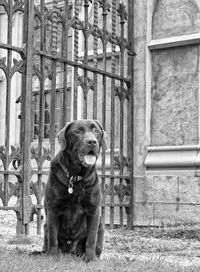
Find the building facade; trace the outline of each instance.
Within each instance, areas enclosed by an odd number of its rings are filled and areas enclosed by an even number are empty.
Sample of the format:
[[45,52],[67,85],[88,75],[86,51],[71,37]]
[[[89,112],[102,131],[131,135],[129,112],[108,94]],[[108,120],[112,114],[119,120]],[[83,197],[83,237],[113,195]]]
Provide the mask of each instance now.
[[137,54],[135,58],[134,89],[135,110],[134,123],[134,129],[135,139],[134,143],[135,151],[134,161],[135,169],[135,209],[136,213],[135,222],[140,225],[157,225],[193,223],[199,223],[199,197],[200,191],[199,168],[199,44],[200,30],[199,26],[200,14],[200,1],[176,0],[159,0],[139,1],[135,1],[135,13],[134,32],[135,50]]

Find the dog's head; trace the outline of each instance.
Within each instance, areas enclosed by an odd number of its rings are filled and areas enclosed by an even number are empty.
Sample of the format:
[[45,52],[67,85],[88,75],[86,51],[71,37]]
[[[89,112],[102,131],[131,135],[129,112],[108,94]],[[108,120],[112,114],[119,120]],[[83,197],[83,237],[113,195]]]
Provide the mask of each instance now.
[[107,134],[102,128],[98,121],[85,119],[83,120],[79,120],[69,123],[67,123],[65,127],[58,133],[58,140],[61,146],[60,152],[67,152],[70,156],[72,160],[80,161],[81,164],[86,167],[90,167],[95,164],[101,147],[106,150],[107,144]]

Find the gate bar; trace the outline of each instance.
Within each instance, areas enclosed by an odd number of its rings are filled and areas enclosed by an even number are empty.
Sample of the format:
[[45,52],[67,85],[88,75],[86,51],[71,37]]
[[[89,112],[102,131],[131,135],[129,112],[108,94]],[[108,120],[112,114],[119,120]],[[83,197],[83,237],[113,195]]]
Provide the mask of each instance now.
[[[78,66],[73,65],[74,67],[73,71],[74,75],[73,92],[73,119],[76,120],[77,118],[77,106],[78,88]],[[74,48],[74,63],[78,62],[78,55],[79,37],[79,32],[77,28],[75,28],[74,31],[74,44],[73,42]],[[79,13],[79,2],[80,1],[76,0],[75,1],[74,15],[75,21],[78,21]],[[63,62],[69,64],[70,66],[70,61],[68,61],[65,59],[64,58],[64,62],[62,58],[62,60]]]
[[23,40],[27,42],[26,45],[26,53],[27,51],[25,62],[25,67],[22,85],[22,106],[23,112],[22,110],[21,125],[21,141],[20,143],[22,152],[21,173],[23,183],[22,188],[23,195],[22,202],[22,220],[21,233],[28,235],[28,226],[30,215],[30,208],[29,185],[31,174],[31,167],[30,163],[31,157],[31,144],[30,146],[31,140],[31,115],[32,93],[32,80],[33,64],[32,66],[33,60],[33,36],[34,14],[34,1],[30,0],[25,1],[25,24],[24,22],[25,28]]
[[[98,61],[97,59],[98,55],[98,39],[96,33],[96,29],[98,25],[98,0],[94,0],[94,9],[93,14],[94,18],[93,20],[94,26],[95,30],[94,28],[93,46],[93,58],[94,68],[97,69]],[[98,77],[96,72],[94,72],[93,75],[94,86],[93,89],[93,119],[97,119],[97,84]]]
[[107,72],[107,71],[92,67],[93,66],[88,66],[82,63],[78,62],[78,56],[76,57],[77,61],[71,61],[64,58],[59,57],[57,56],[53,56],[49,54],[44,52],[45,51],[37,51],[36,49],[35,54],[36,55],[38,55],[46,57],[48,59],[52,60],[56,60],[59,62],[65,63],[71,66],[72,66],[76,69],[80,68],[81,69],[87,69],[88,71],[102,75],[104,75],[110,78],[114,78],[114,79],[128,83],[131,83],[131,78],[122,77],[118,75]]
[[[65,16],[63,29],[64,33],[63,32],[62,49],[62,58],[67,59],[68,55],[68,41],[69,23],[69,5],[68,0],[66,0],[65,3],[64,12],[64,16]],[[67,114],[67,102],[68,104],[67,97],[68,99],[67,94],[68,81],[67,83],[68,75],[68,67],[67,63],[64,63],[64,73],[63,92],[63,100],[62,104],[61,121],[61,125],[60,129],[64,127],[66,123],[68,117]]]
[[134,194],[135,181],[134,178],[134,56],[136,55],[134,51],[134,0],[130,0],[132,1],[128,1],[128,32],[129,50],[128,55],[129,53],[128,62],[128,76],[130,79],[130,84],[126,84],[129,92],[128,110],[128,114],[127,138],[128,154],[129,162],[130,182],[130,186],[131,190],[130,195],[129,212],[127,220],[127,226],[130,230],[134,225],[134,217],[135,219],[134,210],[134,201],[135,203]]
[[0,41],[0,47],[1,49],[5,49],[7,50],[9,49],[16,52],[20,54],[23,59],[25,56],[25,49],[20,48],[16,46],[10,45],[12,44],[8,44],[2,43]]

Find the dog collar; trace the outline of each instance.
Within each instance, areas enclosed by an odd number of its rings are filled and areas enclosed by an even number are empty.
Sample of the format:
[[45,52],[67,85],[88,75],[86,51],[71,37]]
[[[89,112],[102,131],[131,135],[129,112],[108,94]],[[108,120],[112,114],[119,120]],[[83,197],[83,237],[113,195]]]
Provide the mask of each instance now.
[[62,183],[68,188],[68,192],[69,194],[73,194],[73,188],[74,182],[75,182],[79,181],[83,179],[81,176],[71,176],[67,167],[65,167],[60,161],[60,165],[67,179],[67,182],[65,178],[60,180],[62,181]]
[[68,185],[68,192],[69,194],[73,194],[73,186],[74,182],[80,181],[82,178],[81,176],[71,176],[70,178],[69,176],[69,181],[67,187]]

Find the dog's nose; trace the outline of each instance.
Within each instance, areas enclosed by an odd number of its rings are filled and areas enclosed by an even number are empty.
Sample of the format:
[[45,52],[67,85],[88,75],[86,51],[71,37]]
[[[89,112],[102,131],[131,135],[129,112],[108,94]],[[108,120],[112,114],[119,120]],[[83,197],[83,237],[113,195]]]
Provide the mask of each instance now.
[[86,139],[86,141],[87,145],[91,146],[95,146],[97,144],[97,140],[93,138],[91,139]]

